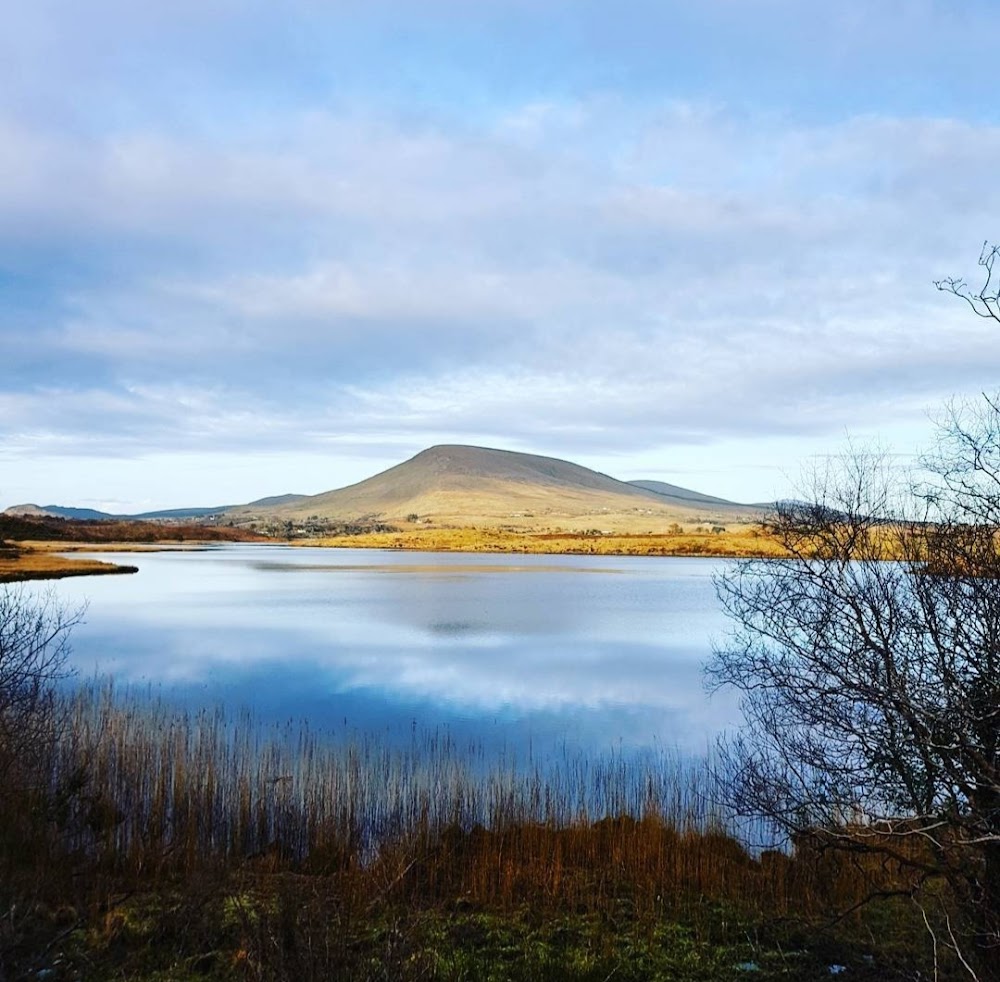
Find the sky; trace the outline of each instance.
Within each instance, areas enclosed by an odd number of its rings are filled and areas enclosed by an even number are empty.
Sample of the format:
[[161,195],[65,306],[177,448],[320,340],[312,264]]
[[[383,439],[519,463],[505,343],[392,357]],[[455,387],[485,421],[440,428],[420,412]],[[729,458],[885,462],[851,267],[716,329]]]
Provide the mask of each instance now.
[[959,275],[977,286],[982,242],[1000,240],[1000,121],[993,70],[1000,6],[989,2],[753,0],[617,0],[366,0],[197,0],[12,0],[0,36],[0,507],[31,501],[126,511],[235,503],[282,492],[317,493],[360,480],[435,443],[467,443],[563,457],[624,479],[655,478],[746,502],[793,495],[802,468],[853,443],[878,442],[904,459],[929,443],[943,403],[994,391],[1000,379],[1000,325],[978,319],[933,281]]

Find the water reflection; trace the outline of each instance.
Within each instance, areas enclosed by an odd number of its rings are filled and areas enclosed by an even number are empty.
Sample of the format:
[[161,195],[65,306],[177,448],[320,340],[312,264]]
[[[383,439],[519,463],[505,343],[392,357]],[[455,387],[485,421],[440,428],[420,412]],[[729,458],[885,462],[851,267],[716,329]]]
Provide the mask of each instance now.
[[713,733],[736,718],[733,699],[705,698],[699,670],[713,638],[725,629],[711,583],[714,560],[604,557],[511,557],[326,550],[240,545],[196,553],[131,554],[121,560],[140,566],[135,576],[60,581],[59,590],[70,603],[89,599],[87,622],[74,636],[74,663],[83,675],[110,673],[122,684],[165,686],[165,694],[193,705],[222,700],[231,707],[249,706],[266,719],[307,718],[312,724],[402,735],[413,726],[448,726],[454,736],[490,743],[567,740],[587,746],[670,744],[702,749]]

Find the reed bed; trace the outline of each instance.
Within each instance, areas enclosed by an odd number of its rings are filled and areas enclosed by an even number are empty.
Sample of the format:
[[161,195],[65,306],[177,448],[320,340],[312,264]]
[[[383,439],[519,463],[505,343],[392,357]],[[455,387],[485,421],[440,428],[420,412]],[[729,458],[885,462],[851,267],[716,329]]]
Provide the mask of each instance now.
[[[414,731],[407,745],[392,745],[376,735],[326,736],[304,723],[267,727],[245,712],[230,716],[218,708],[189,713],[138,695],[120,695],[110,685],[85,687],[69,699],[52,741],[46,808],[58,817],[58,835],[46,839],[45,859],[67,854],[105,875],[149,882],[206,872],[254,869],[335,876],[352,883],[375,882],[394,869],[394,892],[427,902],[463,896],[487,903],[572,903],[597,908],[624,894],[645,910],[709,897],[781,913],[823,901],[837,877],[776,850],[754,855],[735,835],[733,824],[716,802],[712,760],[665,749],[595,754],[565,748],[544,757],[511,751],[491,754],[478,745],[458,745],[445,730]],[[835,888],[851,901],[867,884],[853,874]]]
[[[565,747],[541,757],[529,750],[489,753],[479,744],[458,745],[445,729],[413,730],[410,740],[402,745],[375,734],[341,735],[321,733],[305,722],[268,726],[255,721],[249,711],[230,716],[221,708],[187,712],[139,695],[118,696],[112,686],[90,686],[71,697],[54,751],[52,783],[55,789],[85,780],[87,791],[76,807],[92,809],[72,847],[135,863],[157,853],[170,854],[173,863],[237,862],[275,852],[291,863],[305,863],[317,854],[340,853],[345,861],[364,867],[390,844],[416,837],[426,840],[446,829],[585,826],[608,816],[655,820],[687,833],[721,828],[722,818],[712,805],[706,761],[671,751],[587,753]],[[95,822],[95,802],[108,810],[104,821]]]
[[[161,964],[164,950],[196,960],[200,948],[227,952],[223,978],[460,978],[463,974],[429,972],[420,945],[441,944],[456,958],[470,943],[460,931],[481,931],[488,915],[519,925],[518,946],[542,931],[557,963],[565,954],[557,925],[569,922],[603,976],[618,963],[593,954],[627,936],[644,945],[669,923],[682,923],[700,945],[746,945],[750,925],[779,926],[859,903],[873,890],[894,886],[896,873],[814,850],[750,852],[715,801],[712,761],[665,750],[592,754],[565,747],[553,754],[494,752],[454,741],[446,730],[415,730],[403,746],[374,735],[325,734],[303,723],[272,726],[220,709],[187,712],[150,698],[92,684],[65,698],[35,765],[35,779],[0,791],[0,903],[11,915],[0,926],[0,970],[3,941],[48,952],[70,915],[87,928],[78,957],[132,965],[137,956]],[[29,928],[16,929],[15,912],[49,910],[52,922],[22,914],[25,924],[45,928],[33,942]],[[855,926],[870,931],[860,906]],[[18,965],[41,965],[24,954]]]

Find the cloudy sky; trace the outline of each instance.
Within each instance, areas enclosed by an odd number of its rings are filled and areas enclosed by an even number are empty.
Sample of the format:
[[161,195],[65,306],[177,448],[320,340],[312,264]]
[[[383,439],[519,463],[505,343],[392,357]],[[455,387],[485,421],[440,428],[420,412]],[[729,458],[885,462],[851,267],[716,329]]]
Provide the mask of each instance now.
[[235,502],[286,491],[319,492],[363,478],[436,442],[474,443],[566,457],[624,478],[657,478],[746,501],[790,493],[802,463],[856,440],[878,439],[903,455],[926,443],[943,400],[993,389],[1000,381],[1000,330],[934,289],[933,279],[958,274],[977,284],[979,247],[1000,237],[1000,131],[993,70],[1000,12],[994,0],[848,0],[823,6],[807,0],[564,0],[290,0],[282,5],[248,0],[12,0],[0,36],[0,507],[26,501],[131,509]]

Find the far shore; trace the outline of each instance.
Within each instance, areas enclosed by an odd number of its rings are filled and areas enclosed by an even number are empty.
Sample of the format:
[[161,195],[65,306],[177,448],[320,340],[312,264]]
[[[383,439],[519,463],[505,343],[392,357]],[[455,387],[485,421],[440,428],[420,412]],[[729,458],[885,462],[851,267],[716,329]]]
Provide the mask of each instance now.
[[115,564],[88,559],[76,559],[46,550],[21,549],[17,550],[0,549],[0,583],[57,579],[79,576],[129,574],[139,572],[136,566]]
[[56,579],[71,576],[136,573],[136,566],[72,557],[71,553],[135,553],[200,550],[225,541],[270,541],[267,537],[244,529],[193,524],[158,524],[153,522],[116,520],[93,522],[47,516],[19,516],[0,513],[0,583],[28,580]]
[[186,539],[176,541],[164,540],[144,542],[127,541],[113,542],[104,541],[96,542],[33,540],[19,541],[18,545],[30,551],[54,554],[83,552],[146,553],[189,551],[204,551],[219,544],[217,541],[194,541]]
[[376,532],[295,540],[292,545],[340,548],[392,549],[437,552],[647,556],[704,557],[727,558],[775,557],[786,555],[775,539],[755,525],[736,531],[633,534],[610,532],[526,531],[482,527],[460,528],[416,528],[393,532]]
[[0,583],[59,579],[68,577],[130,574],[139,572],[137,566],[71,557],[68,553],[151,553],[185,551],[203,551],[218,543],[208,541],[198,542],[187,539],[183,541],[133,542],[78,542],[27,540],[14,542],[0,550]]
[[[387,532],[374,532],[271,542],[301,547],[347,548],[466,553],[741,558],[782,556],[784,552],[773,538],[757,526],[730,531],[633,534],[612,532],[531,531],[481,527],[444,528],[424,527]],[[71,553],[143,553],[204,551],[218,545],[218,541],[177,540],[100,542],[24,540],[0,550],[0,583],[93,575],[137,573],[138,567],[72,557]]]

